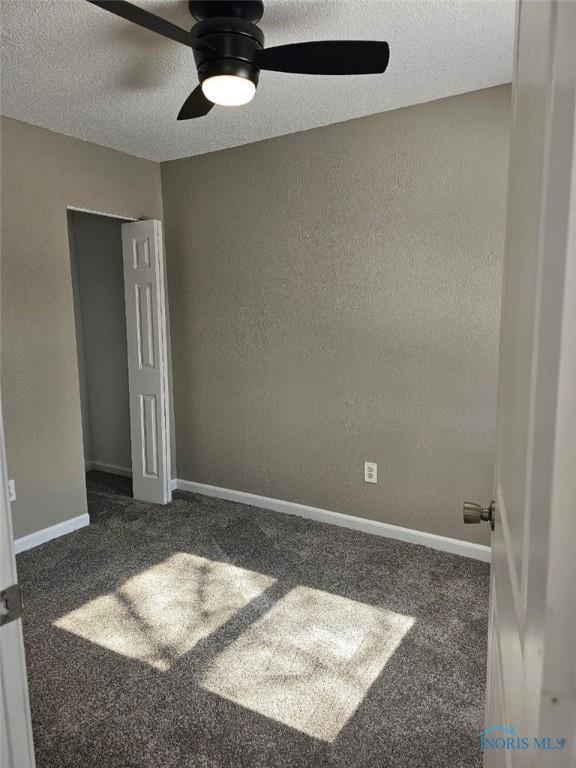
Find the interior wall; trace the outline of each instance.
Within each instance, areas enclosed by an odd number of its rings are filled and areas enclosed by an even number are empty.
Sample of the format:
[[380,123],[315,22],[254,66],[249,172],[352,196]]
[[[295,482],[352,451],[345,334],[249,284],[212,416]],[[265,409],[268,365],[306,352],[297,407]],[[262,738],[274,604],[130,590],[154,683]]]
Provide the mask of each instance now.
[[[489,498],[492,488],[498,315],[509,122],[509,87],[501,87],[163,165],[170,313],[172,325],[179,477],[254,492],[474,541],[487,541],[487,531],[461,525],[461,500]],[[86,512],[80,397],[66,209],[67,205],[134,218],[163,218],[159,165],[2,117],[2,348],[2,391],[10,476],[15,478],[18,497],[12,509],[17,538]],[[363,483],[363,460],[379,462],[379,485]]]
[[[509,86],[503,86],[206,155],[162,164],[174,370],[175,419],[179,477],[311,505],[471,541],[488,542],[487,528],[462,525],[462,500],[490,500],[493,480],[497,354],[509,130]],[[378,485],[364,484],[363,461],[378,462]]]
[[88,401],[88,388],[84,355],[84,340],[83,335],[80,291],[78,281],[78,270],[74,228],[72,218],[72,212],[68,211],[67,215],[68,221],[68,237],[71,262],[71,272],[76,339],[79,381],[79,387],[84,453],[85,462],[92,453],[90,427],[90,415]]
[[1,316],[1,383],[9,475],[16,480],[17,500],[11,505],[16,538],[86,513],[86,501],[82,431],[72,285],[67,225],[67,205],[134,218],[163,218],[160,172],[158,164],[3,117],[1,123],[2,293]]
[[80,395],[83,421],[84,456],[87,463],[96,463],[126,470],[131,469],[130,412],[125,305],[124,292],[121,220],[72,211],[68,211],[68,219],[78,354]]

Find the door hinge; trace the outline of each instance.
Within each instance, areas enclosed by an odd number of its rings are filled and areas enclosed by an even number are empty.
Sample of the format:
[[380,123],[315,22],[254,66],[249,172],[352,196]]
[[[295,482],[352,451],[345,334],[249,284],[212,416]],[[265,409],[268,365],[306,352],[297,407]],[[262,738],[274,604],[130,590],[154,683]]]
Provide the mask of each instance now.
[[0,627],[21,617],[23,608],[22,593],[19,584],[15,584],[0,592]]

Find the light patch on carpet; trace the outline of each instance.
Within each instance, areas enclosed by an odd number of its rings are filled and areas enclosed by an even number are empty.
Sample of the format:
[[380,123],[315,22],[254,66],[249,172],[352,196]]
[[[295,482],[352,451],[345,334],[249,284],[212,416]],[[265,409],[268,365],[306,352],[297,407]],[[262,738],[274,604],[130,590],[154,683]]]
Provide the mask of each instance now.
[[221,562],[185,553],[177,553],[128,580],[116,591],[98,597],[55,621],[55,626],[124,656],[142,661],[162,671],[167,671],[175,660],[220,627],[236,613],[277,581],[272,577]]
[[369,689],[414,622],[414,618],[307,587],[295,587],[274,608],[249,628],[228,648],[216,658],[202,680],[203,687],[211,692],[318,739],[332,742],[360,705]]

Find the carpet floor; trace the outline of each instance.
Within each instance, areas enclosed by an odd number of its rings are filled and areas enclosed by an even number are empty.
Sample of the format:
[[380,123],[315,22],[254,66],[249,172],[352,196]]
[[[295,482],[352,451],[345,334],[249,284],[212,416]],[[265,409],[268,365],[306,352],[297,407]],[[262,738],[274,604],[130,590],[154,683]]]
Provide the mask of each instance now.
[[87,480],[91,525],[18,556],[18,571],[25,598],[24,631],[38,768],[481,768],[478,734],[483,720],[489,569],[484,563],[342,528],[179,491],[170,505],[162,506],[133,501],[128,480],[91,471]]

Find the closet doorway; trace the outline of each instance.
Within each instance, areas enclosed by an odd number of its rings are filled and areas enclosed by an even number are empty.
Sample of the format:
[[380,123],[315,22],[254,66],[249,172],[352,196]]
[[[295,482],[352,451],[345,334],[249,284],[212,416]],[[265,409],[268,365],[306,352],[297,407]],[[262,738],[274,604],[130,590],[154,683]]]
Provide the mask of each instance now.
[[94,470],[132,478],[133,498],[162,504],[171,501],[167,333],[165,270],[161,222],[153,220],[130,221],[119,217],[69,208],[67,213],[73,289],[84,452],[86,471]]

